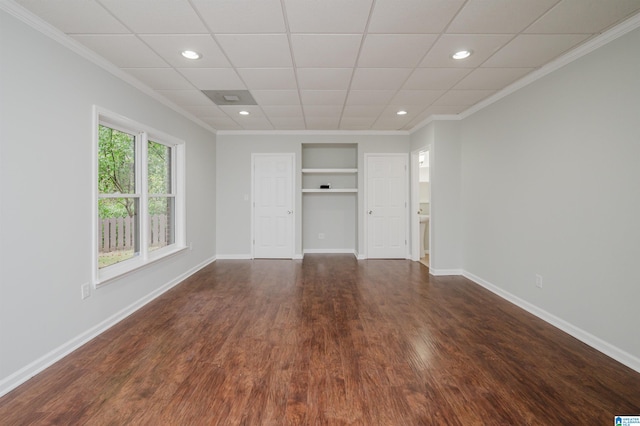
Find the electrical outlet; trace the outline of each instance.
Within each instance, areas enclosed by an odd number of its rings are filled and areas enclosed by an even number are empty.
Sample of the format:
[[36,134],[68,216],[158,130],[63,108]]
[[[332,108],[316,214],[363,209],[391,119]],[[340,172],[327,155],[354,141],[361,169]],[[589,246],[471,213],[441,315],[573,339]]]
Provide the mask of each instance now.
[[81,286],[81,298],[82,300],[86,299],[91,296],[91,291],[90,284],[86,283]]
[[535,276],[535,284],[537,288],[542,288],[543,284],[543,278],[541,275],[537,274]]
[[323,233],[319,233],[318,235],[318,239],[321,240],[325,239],[325,234]]

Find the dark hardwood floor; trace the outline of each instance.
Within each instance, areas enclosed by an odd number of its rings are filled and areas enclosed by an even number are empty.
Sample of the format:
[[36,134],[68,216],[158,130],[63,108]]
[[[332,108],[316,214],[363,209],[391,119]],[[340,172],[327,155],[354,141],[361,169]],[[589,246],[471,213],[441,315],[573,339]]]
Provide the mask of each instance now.
[[428,276],[428,268],[417,262],[397,260],[356,261],[352,255],[309,255],[302,261],[217,261],[23,385],[0,399],[0,425],[46,424],[253,425],[311,425],[334,424],[383,425],[611,425],[616,414],[640,414],[640,375],[464,278]]

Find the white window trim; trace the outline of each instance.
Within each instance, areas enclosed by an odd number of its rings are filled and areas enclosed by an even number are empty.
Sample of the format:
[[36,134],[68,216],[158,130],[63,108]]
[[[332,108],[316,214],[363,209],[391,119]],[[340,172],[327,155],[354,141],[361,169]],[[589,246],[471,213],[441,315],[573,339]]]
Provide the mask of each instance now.
[[[186,173],[185,169],[186,147],[184,141],[118,114],[94,105],[93,110],[92,189],[93,194],[92,217],[93,230],[92,245],[92,265],[93,287],[97,288],[109,282],[146,266],[159,260],[173,255],[186,249],[186,214],[185,207]],[[139,198],[140,232],[140,255],[135,257],[101,269],[98,268],[98,235],[99,231],[98,210],[99,193],[98,188],[98,126],[101,124],[132,134],[136,135],[136,187]],[[147,194],[147,152],[146,147],[149,140],[172,147],[172,173],[175,178],[171,180],[175,203],[175,242],[167,246],[150,252],[148,246],[149,223],[147,219],[148,199],[151,194]]]

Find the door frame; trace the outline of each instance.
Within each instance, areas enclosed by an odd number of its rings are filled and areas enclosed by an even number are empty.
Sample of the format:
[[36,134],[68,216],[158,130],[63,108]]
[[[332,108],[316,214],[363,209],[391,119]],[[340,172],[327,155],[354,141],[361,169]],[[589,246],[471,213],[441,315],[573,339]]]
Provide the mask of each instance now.
[[368,159],[371,157],[402,157],[405,161],[405,169],[404,178],[405,192],[404,196],[405,204],[405,259],[411,259],[410,254],[410,247],[409,243],[410,239],[410,214],[409,209],[410,205],[409,176],[409,153],[365,153],[364,158],[363,189],[364,187],[363,200],[363,211],[362,209],[364,237],[363,241],[365,253],[365,259],[369,258],[368,233],[369,235],[368,201]]
[[255,190],[255,170],[256,158],[261,157],[289,157],[291,164],[291,195],[291,207],[292,211],[291,218],[291,259],[295,258],[296,225],[296,210],[295,206],[296,196],[296,182],[295,178],[296,174],[295,163],[295,153],[251,153],[251,196],[250,207],[251,205],[250,234],[251,259],[255,259],[255,201],[256,197]]

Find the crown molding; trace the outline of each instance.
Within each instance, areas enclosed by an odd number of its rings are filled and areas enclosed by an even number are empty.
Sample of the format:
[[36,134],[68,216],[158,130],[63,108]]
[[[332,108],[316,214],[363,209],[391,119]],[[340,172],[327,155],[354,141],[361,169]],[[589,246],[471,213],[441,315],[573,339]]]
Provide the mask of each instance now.
[[217,131],[208,124],[177,105],[134,77],[119,68],[107,60],[32,13],[12,0],[0,0],[0,10],[2,10],[70,50],[127,83],[157,101],[166,106],[207,130],[215,134]]
[[331,136],[406,136],[411,133],[408,131],[386,131],[370,130],[366,131],[360,130],[355,130],[351,131],[347,130],[267,130],[263,131],[257,130],[218,130],[216,135],[289,135],[308,136],[312,135]]
[[592,52],[626,34],[640,27],[640,14],[636,14],[622,23],[595,37],[574,49],[529,74],[506,87],[497,93],[466,110],[460,114],[460,119],[464,119],[507,96],[559,69]]
[[435,121],[457,121],[461,119],[460,114],[434,114],[429,116],[424,120],[413,127],[409,131],[411,135],[431,123]]
[[461,113],[456,115],[432,115],[428,117],[422,122],[410,129],[411,134],[434,121],[451,120],[461,120],[466,118],[511,94],[527,86],[549,74],[588,54],[626,34],[640,27],[640,14],[636,14],[612,28],[594,37],[578,47],[559,57],[504,88],[495,94],[484,100],[474,105]]

